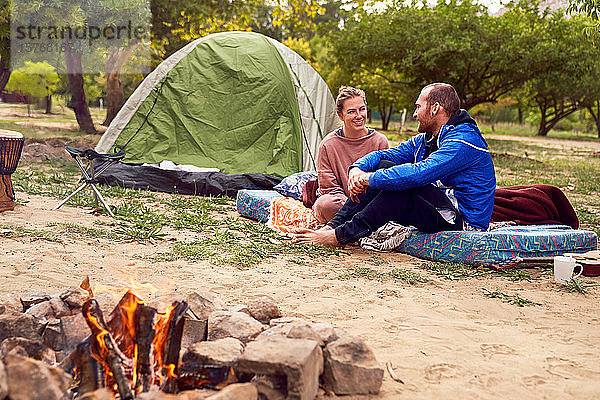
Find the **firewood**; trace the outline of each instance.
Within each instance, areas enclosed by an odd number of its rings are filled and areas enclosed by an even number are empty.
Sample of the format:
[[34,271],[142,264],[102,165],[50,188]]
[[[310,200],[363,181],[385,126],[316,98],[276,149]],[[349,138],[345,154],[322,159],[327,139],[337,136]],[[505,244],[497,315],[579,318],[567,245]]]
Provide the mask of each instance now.
[[145,392],[149,391],[154,379],[152,351],[152,345],[155,335],[154,324],[158,310],[140,303],[136,309],[134,317],[135,323],[136,340],[138,348],[136,362],[136,388],[141,386],[141,391]]
[[163,369],[167,375],[162,385],[161,390],[166,393],[177,393],[177,371],[184,325],[184,316],[189,307],[185,301],[173,303],[173,308],[170,315],[166,341],[163,356]]
[[121,399],[124,400],[132,400],[133,396],[128,379],[125,375],[122,362],[126,358],[119,349],[112,335],[108,330],[98,303],[93,299],[89,299],[83,304],[82,311],[88,325],[92,332],[92,355],[111,373],[116,385]]

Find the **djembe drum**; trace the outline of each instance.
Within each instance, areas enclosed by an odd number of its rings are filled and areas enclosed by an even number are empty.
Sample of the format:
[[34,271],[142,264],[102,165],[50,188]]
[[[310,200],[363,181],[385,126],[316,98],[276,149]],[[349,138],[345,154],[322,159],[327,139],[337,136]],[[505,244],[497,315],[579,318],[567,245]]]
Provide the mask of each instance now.
[[14,209],[14,205],[15,195],[12,187],[11,176],[17,168],[18,162],[23,148],[24,138],[22,134],[18,132],[5,130],[0,130],[0,212]]

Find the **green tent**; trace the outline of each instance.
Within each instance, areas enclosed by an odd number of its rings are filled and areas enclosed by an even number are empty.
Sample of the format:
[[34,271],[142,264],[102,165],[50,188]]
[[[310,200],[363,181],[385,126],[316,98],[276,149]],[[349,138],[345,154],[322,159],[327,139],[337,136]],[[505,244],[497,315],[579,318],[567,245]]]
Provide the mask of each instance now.
[[258,173],[282,177],[299,171],[315,169],[314,163],[319,142],[337,123],[334,100],[324,81],[301,57],[280,43],[260,34],[249,32],[226,32],[211,35],[193,42],[172,55],[147,77],[127,101],[97,145],[97,152],[107,152],[117,147],[125,148],[127,155],[123,161],[133,163],[160,163],[164,161],[204,168],[216,168],[227,174]]

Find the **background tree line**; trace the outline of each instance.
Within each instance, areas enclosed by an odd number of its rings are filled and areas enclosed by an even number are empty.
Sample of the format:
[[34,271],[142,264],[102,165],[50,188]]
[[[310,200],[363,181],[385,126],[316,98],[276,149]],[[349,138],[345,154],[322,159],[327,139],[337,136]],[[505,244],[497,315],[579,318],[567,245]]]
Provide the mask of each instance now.
[[[465,109],[489,111],[500,105],[517,108],[520,121],[524,112],[536,111],[539,135],[544,136],[563,119],[579,110],[586,110],[600,135],[600,47],[593,33],[597,31],[597,13],[588,3],[594,0],[573,0],[570,10],[549,11],[541,8],[537,0],[523,0],[510,3],[501,15],[490,15],[485,7],[474,0],[448,0],[431,7],[418,2],[408,3],[401,1],[345,3],[341,0],[242,1],[238,0],[150,0],[151,22],[148,41],[128,43],[117,49],[105,49],[105,73],[94,79],[69,73],[61,75],[55,90],[71,93],[71,104],[84,131],[95,132],[87,106],[84,88],[91,85],[101,86],[100,93],[107,101],[108,111],[104,124],[108,125],[127,97],[144,77],[130,72],[141,48],[151,49],[153,67],[191,41],[214,32],[228,30],[251,30],[282,40],[306,59],[319,71],[335,94],[339,85],[350,84],[366,89],[370,104],[382,117],[382,128],[387,130],[391,114],[405,108],[412,109],[412,104],[422,86],[433,81],[447,81],[456,87]],[[9,0],[0,0],[0,89],[4,89],[9,75]],[[76,13],[83,23],[94,15],[111,16],[110,1],[98,1],[93,10],[76,10],[64,17],[74,23]],[[134,7],[128,12],[139,10],[141,2],[137,0],[123,0]],[[21,6],[38,2],[31,0],[20,0]]]

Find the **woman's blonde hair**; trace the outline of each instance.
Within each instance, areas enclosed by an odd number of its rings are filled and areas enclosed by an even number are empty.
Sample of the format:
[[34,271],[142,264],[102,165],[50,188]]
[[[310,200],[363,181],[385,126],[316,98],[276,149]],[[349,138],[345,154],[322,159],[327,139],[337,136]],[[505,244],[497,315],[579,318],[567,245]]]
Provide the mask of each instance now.
[[341,114],[343,110],[343,106],[346,100],[356,97],[361,97],[367,106],[367,102],[365,93],[363,90],[348,86],[341,86],[338,91],[338,94],[336,100],[336,105],[338,114]]

